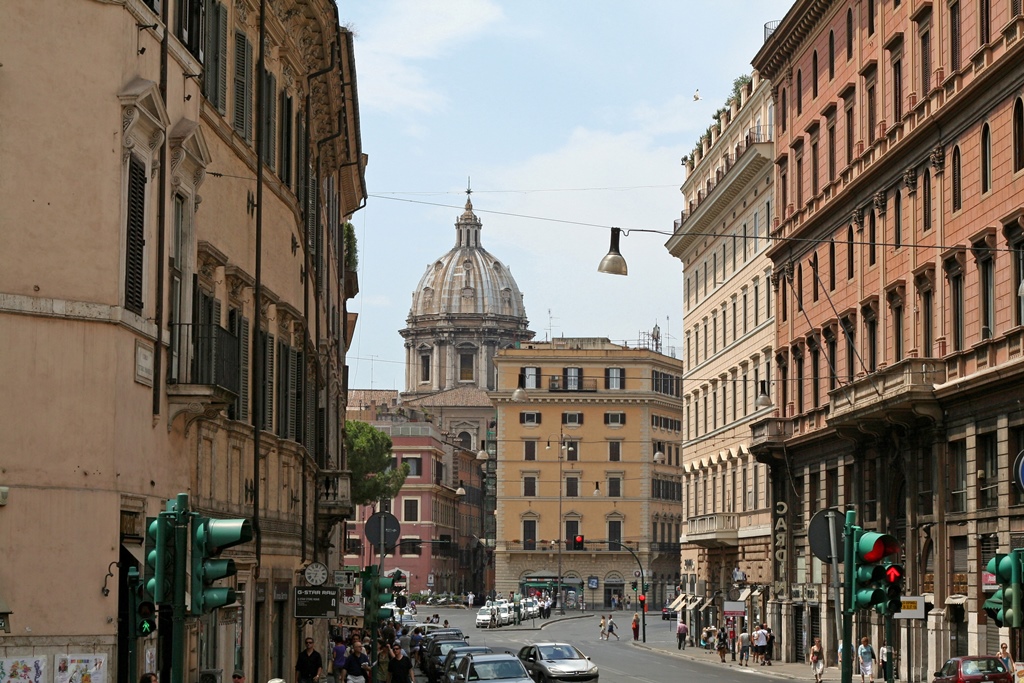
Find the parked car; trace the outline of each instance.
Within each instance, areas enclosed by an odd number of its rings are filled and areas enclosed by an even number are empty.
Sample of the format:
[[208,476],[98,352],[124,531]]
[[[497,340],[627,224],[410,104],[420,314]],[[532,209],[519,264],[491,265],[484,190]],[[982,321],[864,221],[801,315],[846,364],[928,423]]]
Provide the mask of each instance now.
[[484,607],[477,611],[475,622],[475,626],[478,628],[489,628],[491,620],[491,607]]
[[673,609],[668,605],[667,605],[662,608],[662,620],[676,620],[678,617],[678,611]]
[[491,648],[485,646],[467,645],[450,648],[441,667],[441,673],[439,679],[441,683],[456,683],[455,680],[458,665],[467,654],[482,654],[494,652]]
[[498,617],[499,625],[509,625],[513,623],[514,619],[514,615],[510,606],[506,603],[498,606]]
[[990,683],[1011,683],[1014,674],[1005,666],[1001,660],[993,656],[962,656],[948,659],[940,670],[934,673],[933,683],[980,683],[984,681]]
[[514,655],[510,654],[492,653],[488,654],[466,654],[456,670],[455,683],[461,683],[493,681],[501,681],[505,683],[533,683],[522,662]]
[[444,641],[453,641],[457,644],[465,643],[465,639],[461,632],[457,629],[447,629],[449,630],[437,631],[425,637],[421,643],[420,658],[419,668],[426,675],[429,658],[428,657],[428,652],[435,642]]
[[522,601],[523,613],[523,618],[526,619],[539,617],[540,608],[539,603],[535,598],[526,598]]
[[423,656],[426,660],[424,671],[428,679],[429,683],[437,683],[439,680],[444,659],[448,652],[453,648],[462,646],[466,644],[463,638],[445,639],[433,640],[425,651]]
[[599,679],[599,669],[588,657],[573,645],[566,643],[547,642],[528,645],[520,649],[518,656],[533,679],[539,683],[551,683],[555,681],[589,682],[596,683]]

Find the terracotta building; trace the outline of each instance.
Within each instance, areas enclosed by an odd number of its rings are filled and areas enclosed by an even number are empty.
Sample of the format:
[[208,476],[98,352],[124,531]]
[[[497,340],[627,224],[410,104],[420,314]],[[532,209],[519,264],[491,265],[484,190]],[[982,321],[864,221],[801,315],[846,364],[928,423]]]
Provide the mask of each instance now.
[[[546,342],[530,342],[500,351],[496,357],[497,388],[491,395],[497,406],[497,541],[495,549],[495,588],[499,594],[545,589],[556,595],[561,583],[566,609],[581,609],[584,599],[590,609],[636,603],[636,595],[630,586],[637,572],[644,572],[651,607],[658,610],[679,584],[679,538],[681,530],[682,468],[680,442],[682,430],[682,363],[651,348],[628,348],[600,338],[561,338]],[[576,535],[583,536],[584,550],[572,548]]]
[[150,669],[169,679],[171,618],[162,608],[156,634],[137,641],[136,657],[129,657],[128,574],[142,567],[146,522],[179,493],[188,493],[192,510],[206,516],[252,519],[257,539],[224,553],[236,561],[237,603],[187,623],[183,679],[216,683],[240,668],[254,681],[290,676],[303,634],[326,638],[326,620],[295,628],[293,591],[311,560],[338,567],[339,522],[352,513],[343,444],[346,300],[355,295],[354,246],[343,224],[365,198],[351,35],[341,27],[335,2],[272,0],[262,23],[257,2],[246,0],[75,0],[5,4],[0,29],[2,45],[0,211],[0,358],[4,503],[0,510],[0,533],[9,560],[0,570],[0,600],[10,611],[9,632],[0,637],[0,657],[33,659],[49,676],[80,654],[107,679],[125,683]]
[[768,235],[773,208],[772,186],[774,151],[772,140],[773,103],[770,84],[756,73],[736,80],[732,97],[691,155],[684,157],[688,174],[681,189],[685,207],[665,248],[683,263],[684,374],[683,469],[682,591],[687,598],[676,603],[697,633],[703,625],[722,623],[724,601],[744,602],[745,618],[737,622],[737,632],[764,619],[765,587],[771,580],[768,469],[750,454],[750,424],[766,412],[754,403],[771,374],[775,331],[770,285],[772,264],[765,254],[770,244]]
[[[751,450],[770,467],[775,552],[769,617],[786,658],[801,660],[811,636],[821,635],[827,644],[835,633],[829,588],[830,570],[809,552],[806,534],[809,519],[822,508],[852,506],[862,526],[898,537],[908,577],[904,594],[925,597],[927,618],[898,622],[901,680],[925,680],[950,655],[993,653],[1008,635],[987,618],[981,605],[995,587],[983,574],[988,558],[1024,542],[1024,500],[1011,469],[1024,444],[1020,388],[1024,375],[1024,306],[1021,284],[1024,279],[1024,68],[1024,21],[1019,0],[797,1],[767,37],[752,64],[773,86],[776,105],[775,214],[772,227],[776,336],[771,415],[754,424]],[[855,620],[854,634],[883,640],[883,618],[862,610]]]

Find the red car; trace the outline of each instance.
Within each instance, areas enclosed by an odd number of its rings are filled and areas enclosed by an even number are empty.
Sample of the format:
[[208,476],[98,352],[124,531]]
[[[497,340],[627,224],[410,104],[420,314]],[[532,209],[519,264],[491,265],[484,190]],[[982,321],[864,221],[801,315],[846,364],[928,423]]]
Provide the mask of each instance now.
[[939,672],[934,673],[933,683],[1013,683],[1013,674],[1003,663],[999,658],[992,656],[964,656],[948,659]]

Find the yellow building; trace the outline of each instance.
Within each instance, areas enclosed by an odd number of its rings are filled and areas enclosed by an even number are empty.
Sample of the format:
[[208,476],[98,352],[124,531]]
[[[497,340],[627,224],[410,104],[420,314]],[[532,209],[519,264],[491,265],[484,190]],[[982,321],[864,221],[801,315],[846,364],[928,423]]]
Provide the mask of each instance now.
[[241,667],[252,681],[291,676],[303,631],[326,640],[326,620],[296,628],[293,591],[311,559],[338,567],[338,523],[352,512],[342,442],[345,341],[352,330],[344,304],[357,290],[344,222],[365,197],[352,44],[330,0],[271,0],[262,18],[256,0],[70,0],[4,3],[0,31],[4,51],[0,89],[0,235],[0,451],[3,455],[0,530],[6,561],[0,568],[0,600],[11,613],[0,641],[0,658],[26,658],[49,676],[79,657],[112,682],[127,683],[133,671],[158,670],[166,681],[171,655],[171,619],[161,610],[157,634],[129,643],[128,571],[140,567],[147,520],[179,493],[189,493],[192,510],[211,517],[252,519],[256,540],[225,552],[238,563],[238,575],[221,583],[236,588],[239,603],[187,621],[184,680],[217,683]]
[[[547,342],[530,342],[502,350],[496,355],[497,390],[491,393],[497,408],[497,531],[494,552],[497,593],[563,588],[566,609],[579,609],[585,599],[588,610],[637,605],[631,583],[642,570],[652,610],[658,610],[668,597],[674,596],[680,579],[679,539],[682,521],[681,496],[682,362],[647,348],[628,348],[601,338],[562,338]],[[574,549],[576,536],[583,536],[584,550]]]

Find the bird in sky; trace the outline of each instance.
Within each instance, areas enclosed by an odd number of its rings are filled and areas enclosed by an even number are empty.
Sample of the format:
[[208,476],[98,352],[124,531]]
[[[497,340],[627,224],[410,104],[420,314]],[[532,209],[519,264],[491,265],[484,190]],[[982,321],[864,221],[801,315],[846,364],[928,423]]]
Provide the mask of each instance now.
[[702,99],[700,93],[698,88],[693,95],[693,100],[695,101],[699,101]]

